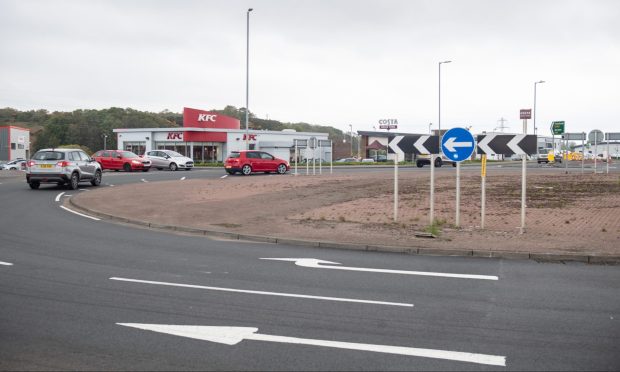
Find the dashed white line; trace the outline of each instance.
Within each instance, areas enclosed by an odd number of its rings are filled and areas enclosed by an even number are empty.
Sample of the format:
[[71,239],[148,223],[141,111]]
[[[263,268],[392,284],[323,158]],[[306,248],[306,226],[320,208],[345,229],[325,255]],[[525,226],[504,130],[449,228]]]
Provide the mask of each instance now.
[[183,177],[180,179],[181,181],[186,179],[186,177]]
[[14,265],[12,263],[4,262],[0,261],[0,265],[10,266]]
[[142,182],[147,183],[150,181],[144,180],[146,179],[141,179]]
[[409,307],[413,307],[415,304],[407,303],[401,303],[378,301],[347,298],[317,296],[289,293],[285,293],[237,289],[187,284],[143,280],[126,278],[111,277],[110,280],[129,282],[147,284],[151,284],[169,286],[218,291],[264,295],[300,298],[320,300],[361,303],[380,305],[398,306]]
[[100,221],[100,219],[95,217],[90,216],[77,212],[63,206],[61,206],[59,207],[67,211],[80,216],[91,219],[96,221]]
[[225,175],[219,178],[221,178],[222,179],[227,177],[229,175]]

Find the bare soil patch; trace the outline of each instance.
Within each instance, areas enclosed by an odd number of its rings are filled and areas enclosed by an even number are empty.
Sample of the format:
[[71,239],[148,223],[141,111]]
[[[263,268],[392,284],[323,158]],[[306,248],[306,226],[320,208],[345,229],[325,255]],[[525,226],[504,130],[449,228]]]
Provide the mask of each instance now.
[[455,178],[453,172],[435,175],[435,216],[440,230],[436,239],[415,237],[417,233],[427,230],[430,224],[429,179],[428,172],[402,170],[399,177],[399,214],[396,223],[393,218],[393,174],[387,169],[373,172],[314,176],[232,176],[224,179],[172,181],[137,184],[103,189],[74,196],[79,204],[99,212],[155,223],[287,238],[367,244],[454,249],[554,253],[620,254],[620,179],[617,175],[585,174],[528,174],[526,234],[520,234],[521,181],[520,170],[509,170],[487,177],[485,230],[479,228],[481,191],[478,171],[463,171],[461,182],[461,227],[455,227]]

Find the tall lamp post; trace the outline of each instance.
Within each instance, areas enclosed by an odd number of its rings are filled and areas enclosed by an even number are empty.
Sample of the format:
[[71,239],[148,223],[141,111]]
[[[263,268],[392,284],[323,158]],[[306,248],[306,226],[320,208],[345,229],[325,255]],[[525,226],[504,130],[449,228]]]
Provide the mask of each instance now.
[[246,150],[249,150],[249,134],[248,130],[249,112],[249,26],[250,12],[253,11],[253,8],[248,8],[246,15],[246,97],[245,120],[245,126]]
[[439,78],[438,83],[439,87],[438,92],[439,90],[438,109],[438,115],[439,145],[441,149],[441,65],[453,62],[449,60],[447,61],[439,62],[438,67],[439,65]]
[[[434,223],[434,161],[435,163],[434,155],[430,155],[430,167],[431,171],[430,180],[430,224],[433,225]],[[438,109],[438,146],[441,150],[441,64],[451,63],[450,59],[448,61],[443,61],[438,63],[439,75],[439,79],[438,84],[439,88],[438,101],[439,102]]]
[[536,85],[539,84],[545,83],[545,81],[541,80],[534,83],[534,103],[533,112],[534,110],[533,116],[533,120],[534,134],[536,135],[537,130],[536,121]]
[[351,150],[351,157],[353,157],[353,139],[352,124],[348,125],[350,126],[350,134]]

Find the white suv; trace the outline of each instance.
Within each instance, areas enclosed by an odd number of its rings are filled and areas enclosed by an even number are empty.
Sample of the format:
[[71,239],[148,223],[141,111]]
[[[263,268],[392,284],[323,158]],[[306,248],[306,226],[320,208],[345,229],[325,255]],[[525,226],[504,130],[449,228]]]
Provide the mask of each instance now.
[[66,149],[44,149],[40,150],[27,162],[26,175],[26,180],[31,189],[38,189],[41,183],[56,183],[59,187],[67,184],[70,189],[76,190],[80,182],[90,181],[93,186],[100,185],[102,178],[102,172],[100,164],[93,159],[80,149]]

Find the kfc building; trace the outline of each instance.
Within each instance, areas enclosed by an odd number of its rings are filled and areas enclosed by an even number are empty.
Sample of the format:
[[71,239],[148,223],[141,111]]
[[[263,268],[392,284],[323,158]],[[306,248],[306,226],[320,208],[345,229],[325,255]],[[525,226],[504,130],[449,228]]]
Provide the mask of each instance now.
[[[318,140],[327,140],[328,133],[320,133],[298,132],[286,129],[282,131],[248,130],[247,135],[245,129],[241,129],[240,120],[213,112],[189,108],[184,108],[183,115],[183,127],[173,128],[113,129],[117,136],[118,149],[131,151],[139,155],[143,154],[147,151],[164,149],[171,150],[192,158],[196,162],[223,162],[232,151],[246,150],[246,141],[250,150],[260,150],[268,152],[277,157],[292,161],[294,157],[296,140],[309,140],[314,137]],[[327,161],[331,161],[331,147],[316,148],[314,157]],[[311,152],[300,149],[298,161],[312,157]]]
[[18,159],[30,159],[30,130],[28,129],[15,126],[0,126],[0,161],[10,161]]

